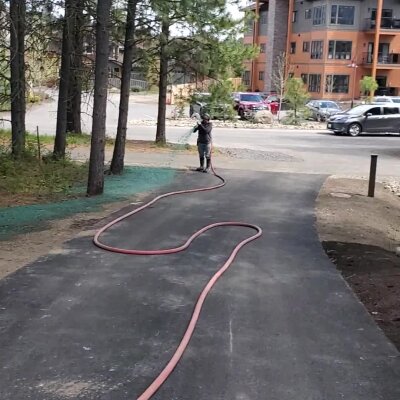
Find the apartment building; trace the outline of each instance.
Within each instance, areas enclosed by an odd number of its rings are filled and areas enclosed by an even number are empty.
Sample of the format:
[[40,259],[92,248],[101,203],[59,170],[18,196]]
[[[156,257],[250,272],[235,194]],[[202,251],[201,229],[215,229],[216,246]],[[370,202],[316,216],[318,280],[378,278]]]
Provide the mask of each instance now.
[[[286,50],[288,54],[289,72],[292,76],[302,78],[312,98],[349,99],[360,97],[359,81],[366,75],[375,77],[379,86],[377,93],[391,95],[400,95],[400,1],[396,0],[288,0],[279,2],[288,7],[288,21],[275,36],[286,36]],[[264,76],[269,76],[268,62],[264,61],[265,69]],[[268,90],[267,82],[264,82],[264,90]],[[269,43],[270,37],[266,36],[264,40]],[[264,2],[264,7],[273,0]],[[268,21],[274,17],[269,16]]]

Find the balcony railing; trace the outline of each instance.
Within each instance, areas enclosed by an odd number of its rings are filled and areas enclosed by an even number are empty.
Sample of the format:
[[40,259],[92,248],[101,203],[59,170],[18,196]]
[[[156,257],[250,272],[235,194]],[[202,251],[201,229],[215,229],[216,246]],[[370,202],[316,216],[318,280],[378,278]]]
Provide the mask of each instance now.
[[[393,54],[395,53],[388,54],[378,53],[378,64],[383,65],[399,65],[400,67],[400,54]],[[364,53],[363,56],[363,64],[372,64],[373,62],[373,53]]]
[[[398,18],[393,18],[383,17],[381,21],[381,29],[396,30],[400,30],[400,19]],[[369,18],[365,20],[364,30],[374,30],[376,27],[376,20],[371,18]]]

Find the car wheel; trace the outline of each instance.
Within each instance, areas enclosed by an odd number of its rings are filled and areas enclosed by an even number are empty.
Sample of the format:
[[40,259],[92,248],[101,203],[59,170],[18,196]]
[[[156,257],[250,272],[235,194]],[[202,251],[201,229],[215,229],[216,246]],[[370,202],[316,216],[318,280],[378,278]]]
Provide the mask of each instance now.
[[359,136],[362,131],[361,125],[357,123],[353,123],[349,125],[348,130],[348,134],[353,137]]
[[239,109],[239,115],[242,120],[246,119],[245,118],[244,111],[243,109]]
[[324,120],[320,114],[317,114],[316,118],[317,122],[323,122],[323,120]]

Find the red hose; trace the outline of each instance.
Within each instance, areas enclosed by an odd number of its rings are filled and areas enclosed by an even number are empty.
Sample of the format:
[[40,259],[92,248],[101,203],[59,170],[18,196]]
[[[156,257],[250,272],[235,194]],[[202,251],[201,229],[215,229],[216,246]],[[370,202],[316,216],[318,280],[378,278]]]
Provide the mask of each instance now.
[[196,232],[183,244],[175,248],[160,250],[143,250],[118,248],[101,243],[100,236],[112,226],[129,217],[140,212],[162,199],[170,196],[208,191],[223,187],[226,183],[223,177],[216,174],[211,164],[212,172],[222,183],[209,187],[171,192],[159,196],[142,206],[112,221],[98,231],[94,238],[94,244],[99,247],[108,251],[125,254],[140,255],[159,255],[176,253],[187,249],[194,240],[203,233],[216,227],[223,226],[235,226],[251,228],[257,232],[255,234],[237,244],[224,264],[212,277],[202,291],[196,303],[187,328],[181,341],[174,354],[168,363],[158,376],[142,394],[136,400],[149,400],[159,389],[172,373],[182,357],[187,347],[195,329],[205,300],[208,294],[217,281],[231,265],[241,248],[250,242],[258,238],[262,235],[262,229],[256,225],[240,222],[221,222],[208,225]]

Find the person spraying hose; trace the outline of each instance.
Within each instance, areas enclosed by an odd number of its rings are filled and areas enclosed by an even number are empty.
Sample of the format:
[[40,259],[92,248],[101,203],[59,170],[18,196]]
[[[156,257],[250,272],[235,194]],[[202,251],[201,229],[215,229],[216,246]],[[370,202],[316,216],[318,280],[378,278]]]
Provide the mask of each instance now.
[[[208,114],[204,114],[202,117],[202,121],[193,129],[193,132],[198,132],[197,146],[199,154],[200,162],[200,166],[197,171],[208,173],[211,167],[211,156],[212,134],[212,129],[213,127]],[[206,166],[204,165],[206,160]]]

